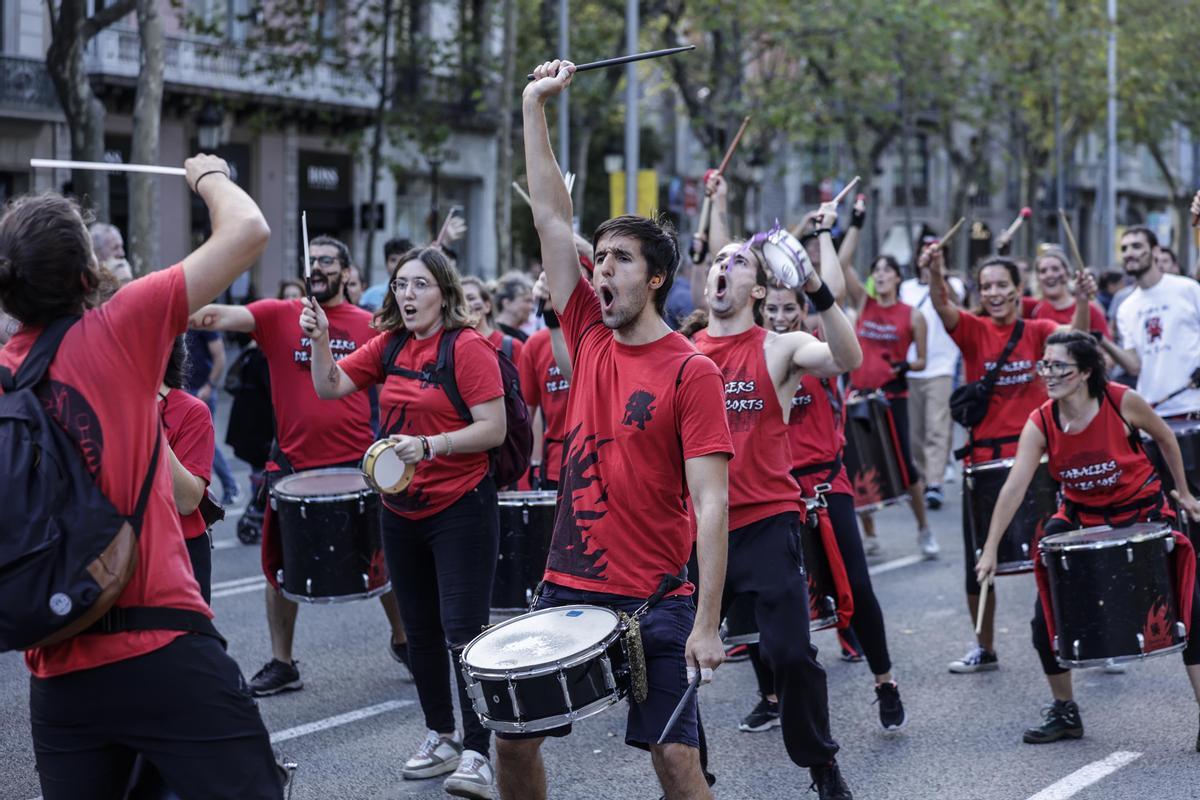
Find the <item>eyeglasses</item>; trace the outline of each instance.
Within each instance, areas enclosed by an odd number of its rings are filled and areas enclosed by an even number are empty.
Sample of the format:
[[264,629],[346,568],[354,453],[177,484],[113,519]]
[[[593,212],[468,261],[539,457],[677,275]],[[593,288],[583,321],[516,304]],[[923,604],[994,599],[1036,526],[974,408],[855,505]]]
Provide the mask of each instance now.
[[414,292],[418,294],[422,293],[431,288],[433,284],[425,278],[418,278],[411,280],[397,278],[390,283],[390,287],[394,292],[402,294],[406,292],[411,285]]
[[1062,377],[1068,374],[1074,369],[1078,367],[1077,363],[1067,362],[1039,360],[1036,364],[1036,369],[1039,376],[1046,377]]
[[309,261],[310,264],[318,264],[323,267],[329,267],[338,262],[338,258],[333,256],[324,255],[322,256],[310,256]]

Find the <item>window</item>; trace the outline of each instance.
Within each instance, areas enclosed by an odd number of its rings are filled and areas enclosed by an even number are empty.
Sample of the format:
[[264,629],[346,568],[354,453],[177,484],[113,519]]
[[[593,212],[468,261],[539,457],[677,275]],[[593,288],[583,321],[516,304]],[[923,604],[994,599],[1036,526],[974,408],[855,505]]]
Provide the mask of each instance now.
[[[927,206],[929,202],[930,163],[927,137],[923,134],[917,134],[908,140],[909,173],[912,204],[916,206]],[[893,202],[897,205],[905,205],[905,183],[903,170],[904,166],[903,155],[899,150],[903,143],[897,149],[894,162],[893,191],[894,195]]]

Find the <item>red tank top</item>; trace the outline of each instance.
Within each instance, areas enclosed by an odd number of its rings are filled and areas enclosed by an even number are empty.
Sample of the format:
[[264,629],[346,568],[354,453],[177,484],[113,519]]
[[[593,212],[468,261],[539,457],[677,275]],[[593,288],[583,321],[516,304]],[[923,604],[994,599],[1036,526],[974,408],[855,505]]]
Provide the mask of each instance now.
[[804,496],[814,496],[814,486],[827,481],[830,472],[837,466],[837,472],[831,481],[833,493],[853,494],[853,489],[840,462],[845,444],[843,406],[835,379],[823,380],[810,375],[804,375],[791,402],[788,430],[792,454],[793,470],[801,473],[797,478]]
[[787,429],[765,358],[764,342],[769,332],[755,325],[745,332],[731,336],[711,337],[705,330],[696,334],[693,341],[698,349],[714,361],[724,375],[726,412],[735,454],[729,465],[729,529],[733,531],[776,514],[800,511],[800,488],[790,474],[792,459]]
[[909,346],[913,341],[912,320],[912,307],[900,302],[885,307],[872,298],[868,297],[857,322],[856,330],[863,355],[862,365],[851,373],[851,387],[861,390],[885,389],[890,397],[908,396],[902,382],[888,390],[888,385],[897,380],[891,364],[906,362]]
[[1155,470],[1140,446],[1130,441],[1129,428],[1117,410],[1128,387],[1109,382],[1106,390],[1109,397],[1100,399],[1100,409],[1085,429],[1076,433],[1064,433],[1055,412],[1055,403],[1050,399],[1029,416],[1046,437],[1050,474],[1060,483],[1063,497],[1071,502],[1093,507],[1117,507],[1157,495],[1161,489]]

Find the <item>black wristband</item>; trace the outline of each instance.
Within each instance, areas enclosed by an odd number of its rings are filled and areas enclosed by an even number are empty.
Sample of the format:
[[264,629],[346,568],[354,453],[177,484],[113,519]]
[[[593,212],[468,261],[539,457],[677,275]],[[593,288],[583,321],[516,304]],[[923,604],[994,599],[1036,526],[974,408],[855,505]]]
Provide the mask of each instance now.
[[811,300],[818,312],[822,312],[829,309],[835,305],[835,298],[828,286],[823,283],[818,289],[812,292],[806,292],[807,297]]
[[857,228],[862,228],[864,224],[866,215],[865,211],[854,210],[852,213],[850,223],[850,227]]
[[892,363],[893,371],[897,378],[902,377],[911,370],[911,365],[906,360],[901,362]]
[[202,173],[196,180],[194,187],[194,191],[198,192],[200,183],[203,179],[205,177],[211,174],[220,174],[229,179],[229,173],[223,170],[218,169],[214,169]]
[[543,311],[543,319],[547,328],[556,329],[560,327],[560,324],[556,312],[551,308],[545,308]]
[[832,228],[825,227],[827,228],[818,228],[813,231],[811,235],[814,236],[818,236],[824,233],[830,234],[832,237]]

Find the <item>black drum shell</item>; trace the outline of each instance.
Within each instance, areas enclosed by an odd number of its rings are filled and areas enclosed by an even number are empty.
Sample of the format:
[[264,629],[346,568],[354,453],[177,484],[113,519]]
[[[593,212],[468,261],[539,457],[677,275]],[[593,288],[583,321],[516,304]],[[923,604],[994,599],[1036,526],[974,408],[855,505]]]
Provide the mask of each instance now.
[[[1183,465],[1190,491],[1195,496],[1200,496],[1200,420],[1165,420],[1168,426],[1174,434],[1180,449]],[[1169,469],[1156,442],[1148,434],[1142,433],[1142,444],[1160,479],[1164,493],[1169,499],[1171,490],[1176,488]],[[1178,513],[1178,504],[1172,499],[1171,504],[1176,510],[1179,523],[1195,546],[1200,541],[1200,526],[1190,520],[1186,515]]]
[[[1058,646],[1057,659],[1065,667],[1084,667],[1131,660],[1179,650],[1186,644],[1179,627],[1179,605],[1177,597],[1173,539],[1169,533],[1145,538],[1134,537],[1108,547],[1060,549],[1067,533],[1048,537],[1041,542],[1041,556],[1047,571]],[[1139,644],[1138,633],[1143,635],[1144,645]]]
[[556,506],[555,494],[548,492],[501,492],[498,496],[500,532],[499,550],[490,608],[499,611],[522,611],[528,609],[532,601],[533,594],[543,577],[552,536]]
[[889,404],[881,391],[859,396],[845,403],[845,427],[846,443],[843,460],[854,491],[854,504],[856,509],[862,511],[874,510],[904,499],[907,489],[889,418]]
[[[1059,485],[1050,475],[1048,464],[1043,460],[1036,470],[1023,500],[998,547],[996,574],[1020,574],[1033,569],[1035,555],[1033,542],[1059,507]],[[970,527],[977,559],[986,541],[993,511],[1001,489],[1011,470],[1012,458],[968,465],[964,471],[964,519]]]

